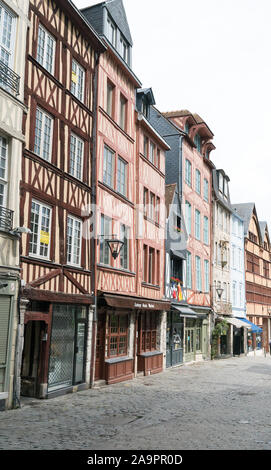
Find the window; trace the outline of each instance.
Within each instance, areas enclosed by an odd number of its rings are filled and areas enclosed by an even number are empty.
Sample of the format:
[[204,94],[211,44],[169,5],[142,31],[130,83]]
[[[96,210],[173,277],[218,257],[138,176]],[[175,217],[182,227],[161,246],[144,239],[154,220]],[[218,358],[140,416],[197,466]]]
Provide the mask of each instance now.
[[68,216],[67,221],[67,263],[76,266],[81,266],[81,244],[82,234],[81,236],[82,228],[82,221],[72,216]]
[[118,161],[117,178],[117,191],[121,194],[126,197],[127,195],[127,164],[122,158],[118,157]]
[[204,260],[204,280],[205,292],[209,292],[209,262],[208,260]]
[[203,239],[204,243],[208,245],[209,243],[209,222],[208,217],[204,216],[204,220],[203,235]]
[[185,213],[186,227],[188,235],[191,235],[192,224],[192,220],[191,215],[192,215],[191,204],[187,201],[186,200],[185,207]]
[[29,254],[44,258],[49,258],[50,238],[51,219],[51,215],[52,209],[49,207],[39,202],[33,200],[31,208],[31,216],[30,227],[31,233],[30,237]]
[[200,240],[201,230],[200,217],[201,217],[200,213],[196,208],[195,213],[195,238],[199,240]]
[[126,130],[126,115],[127,105],[127,101],[121,94],[120,99],[120,120],[119,124],[122,129],[125,130]]
[[109,357],[123,356],[127,355],[128,341],[128,315],[117,315],[113,314],[108,315],[108,323],[106,331],[106,356]]
[[176,258],[173,258],[172,261],[172,277],[181,281],[182,281],[183,276],[182,275],[182,261]]
[[107,147],[105,145],[104,150],[103,173],[103,182],[112,188],[113,188],[114,184],[114,156],[115,158],[114,152]]
[[143,204],[144,216],[147,217],[148,215],[148,189],[146,188],[144,188],[143,193]]
[[38,34],[37,58],[37,60],[49,73],[54,74],[55,56],[56,41],[42,25],[39,25]]
[[109,17],[107,20],[107,36],[111,44],[115,47],[116,47],[116,43],[117,31],[116,27],[112,20]]
[[155,146],[151,141],[150,143],[150,152],[149,159],[152,164],[156,163],[155,162]]
[[85,77],[85,71],[73,58],[72,62],[72,66],[71,85],[71,93],[82,102],[84,101],[84,97]]
[[112,234],[112,219],[103,215],[101,215],[101,229],[100,250],[100,263],[110,265],[111,263],[111,258],[110,249],[106,241]]
[[1,136],[0,137],[0,207],[6,207],[7,205],[7,191],[8,171],[8,146],[7,139]]
[[192,166],[190,161],[186,159],[185,168],[185,181],[191,188],[192,184]]
[[107,93],[106,110],[107,114],[112,118],[113,118],[113,112],[114,106],[113,108],[114,98],[114,90],[115,88],[113,84],[109,81],[107,83]]
[[239,297],[240,307],[242,307],[243,301],[243,296],[242,291],[243,293],[243,287],[242,283],[239,283]]
[[187,252],[187,267],[186,265],[187,273],[187,281],[186,279],[187,287],[188,289],[192,289],[192,259],[191,254],[188,250]]
[[129,48],[128,44],[124,39],[122,36],[120,39],[120,54],[122,58],[123,58],[126,63],[128,63],[128,54]]
[[36,113],[35,133],[34,152],[43,159],[47,161],[51,161],[52,147],[53,121],[53,118],[39,108],[37,108]]
[[120,237],[124,242],[124,244],[120,252],[120,266],[124,269],[129,269],[129,228],[121,223],[120,230]]
[[147,159],[148,157],[148,147],[149,141],[147,136],[144,136],[144,155]]
[[156,197],[155,215],[155,221],[158,225],[160,221],[160,198],[158,197]]
[[143,245],[143,273],[142,278],[144,282],[147,282],[147,271],[148,265],[147,267],[148,255],[148,247],[147,245]]
[[156,312],[145,312],[140,315],[140,345],[139,349],[141,353],[144,352],[153,351],[157,349],[157,316]]
[[160,169],[161,161],[161,154],[160,149],[157,149],[157,160],[156,164],[158,169]]
[[155,282],[154,276],[155,272],[154,270],[155,264],[155,251],[154,249],[150,247],[149,250],[148,268],[148,283],[150,284],[154,284]]
[[209,200],[209,184],[207,179],[204,179],[204,199],[207,203]]
[[232,294],[233,306],[236,306],[237,299],[236,298],[236,283],[234,280],[232,287]]
[[[16,18],[8,8],[1,3],[0,4],[0,62],[10,68],[13,68],[14,62],[14,58],[15,40],[16,36],[15,32],[16,22]],[[5,67],[3,70],[4,71],[3,76],[1,73],[0,86],[1,86],[11,92],[11,87],[7,83],[8,74],[8,70],[5,71]]]
[[149,216],[152,221],[156,220],[155,219],[155,196],[151,191],[150,193],[150,205],[149,209],[150,211]]
[[194,140],[194,142],[199,153],[201,153],[201,138],[199,134],[196,134]]
[[195,257],[196,265],[196,289],[197,291],[201,291],[202,289],[201,269],[201,258],[198,256]]
[[200,194],[201,194],[201,174],[199,170],[197,169],[196,168],[195,177],[195,188],[197,193]]
[[236,266],[236,248],[234,244],[232,247],[232,266],[235,270]]
[[263,263],[263,276],[267,278],[269,278],[269,262],[264,260]]
[[84,155],[84,142],[76,136],[73,134],[71,134],[70,147],[70,169],[69,171],[71,175],[80,180],[82,180],[83,161]]

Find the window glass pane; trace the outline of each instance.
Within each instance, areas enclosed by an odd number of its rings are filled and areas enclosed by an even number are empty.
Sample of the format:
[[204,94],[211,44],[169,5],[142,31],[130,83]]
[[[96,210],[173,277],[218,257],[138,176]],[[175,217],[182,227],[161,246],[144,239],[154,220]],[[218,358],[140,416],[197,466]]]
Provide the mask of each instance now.
[[104,148],[104,153],[103,172],[103,182],[108,185],[108,186],[113,187],[114,166],[114,154],[109,148],[105,147]]
[[117,182],[117,188],[118,192],[125,196],[126,196],[127,190],[127,181],[126,183],[127,177],[127,163],[125,162],[120,158],[118,158],[118,163]]

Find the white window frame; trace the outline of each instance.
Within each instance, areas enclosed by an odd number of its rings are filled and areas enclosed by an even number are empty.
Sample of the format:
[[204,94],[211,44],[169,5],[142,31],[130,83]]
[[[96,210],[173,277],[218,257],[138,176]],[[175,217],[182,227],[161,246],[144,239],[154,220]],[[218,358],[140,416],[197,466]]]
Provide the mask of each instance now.
[[[127,182],[128,164],[124,159],[119,156],[118,155],[117,170],[117,191],[124,196],[127,197],[127,186],[128,188]],[[123,174],[124,176],[124,192],[122,192],[121,188],[123,185],[122,180]],[[124,172],[122,171],[121,170],[122,167],[124,170]]]
[[[39,24],[38,33],[38,39],[37,56],[37,60],[49,73],[53,75],[55,71],[55,61],[56,45],[56,41],[54,37],[50,34],[42,24]],[[44,48],[43,55],[40,59],[38,55],[39,49],[40,33],[40,29],[45,35],[44,40]],[[51,63],[51,67],[49,67],[46,60],[48,55],[49,42],[50,38],[53,42],[52,54],[51,59],[52,57]]]
[[201,240],[201,212],[197,209],[195,209],[195,237],[197,240]]
[[[71,80],[71,85],[70,90],[73,95],[80,101],[83,103],[85,98],[85,70],[73,57],[72,59]],[[81,78],[82,76],[81,87],[80,84],[80,72],[82,73]],[[74,78],[74,74],[77,78],[75,82]]]
[[[78,137],[78,136],[73,133],[71,133],[70,140],[70,152],[69,169],[69,173],[74,177],[81,181],[82,181],[83,174],[84,156],[84,141]],[[71,162],[72,164],[72,145],[74,145],[74,168],[72,170]],[[77,168],[79,164],[80,166],[80,170],[78,173]],[[79,150],[81,147],[81,151],[79,155]],[[74,139],[74,144],[72,142]]]
[[[107,22],[107,37],[109,41],[113,46],[115,48],[116,48],[117,40],[117,28],[116,26],[109,16],[108,15]],[[112,30],[113,32],[113,41],[112,38]]]
[[[53,130],[54,121],[53,117],[46,112],[42,109],[38,107],[37,107],[35,119],[35,132],[34,153],[35,153],[41,158],[42,158],[46,161],[51,162],[52,152]],[[45,128],[46,118],[49,119],[50,123],[49,149],[48,154],[48,158],[44,158],[45,144]],[[41,113],[42,117],[41,124],[41,128],[39,129],[37,127],[37,118],[38,112]],[[36,143],[38,137],[37,136],[37,130],[39,130],[41,135],[40,134],[39,152]]]
[[[69,214],[68,213],[67,219],[66,238],[67,248],[66,253],[67,251],[66,259],[67,265],[75,266],[76,267],[80,267],[81,265],[82,242],[82,220]],[[74,224],[75,222],[79,222],[80,226],[80,239],[79,254],[78,259],[79,257],[79,262],[74,261],[75,256],[73,251],[69,252],[69,246],[74,247],[74,237],[75,239],[74,230]],[[69,221],[72,221],[72,229],[71,240],[71,244],[68,243],[68,238],[69,234],[68,233],[68,229]],[[69,255],[71,258],[71,260],[69,260]]]
[[129,47],[128,43],[124,38],[122,35],[120,38],[120,54],[124,61],[127,63],[129,62]]
[[[111,260],[112,258],[110,249],[107,243],[106,242],[112,234],[113,219],[103,214],[101,214],[101,230],[100,251],[99,257],[100,261],[100,264],[107,265],[105,266],[110,266],[111,264]],[[104,262],[106,257],[108,257],[108,263]]]
[[[1,176],[1,173],[0,176],[0,184],[3,188],[3,202],[2,206],[0,203],[0,207],[7,207],[7,203],[8,185],[8,179],[9,163],[8,158],[9,160],[9,146],[8,139],[0,134],[0,165],[1,165],[1,161],[4,160],[4,166],[1,166],[1,169],[5,170],[4,171],[4,176]],[[2,152],[2,148],[4,148],[4,145],[2,145],[2,141],[5,141],[5,149],[6,153],[5,158],[3,157]]]
[[[9,68],[13,69],[14,67],[15,46],[16,40],[16,34],[15,32],[16,28],[17,18],[13,12],[0,0],[0,60],[3,60],[2,55],[2,49],[8,56],[8,64],[6,61],[4,62]],[[3,11],[11,17],[11,27],[9,41],[9,45],[3,42],[4,24],[4,18]]]
[[[114,189],[114,183],[115,163],[115,152],[106,145],[104,145],[103,164],[103,175],[102,179],[103,183],[110,187],[110,188]],[[110,167],[110,165],[108,165],[108,154],[112,155],[111,156],[111,171],[112,172],[108,171],[108,167]],[[108,180],[108,175],[110,175],[111,180],[109,184]]]
[[201,259],[197,254],[195,257],[196,279],[196,291],[202,291],[202,280]]
[[[129,251],[129,235],[130,227],[127,226],[121,223],[120,228],[120,239],[124,241],[124,244],[121,249],[120,254],[120,267],[123,269],[129,270],[129,264],[130,260]],[[125,258],[125,244],[126,246],[127,251],[127,255]]]
[[[31,208],[31,217],[32,219],[32,205],[33,203],[39,206],[38,225],[37,223],[38,229],[36,236],[37,234],[37,254],[30,250],[31,250],[31,246],[34,234],[33,230],[31,230],[31,236],[29,244],[29,252],[29,256],[47,260],[50,259],[51,236],[52,214],[52,207],[51,207],[44,203],[35,199],[32,199]],[[48,210],[49,210],[49,225],[48,229],[49,237],[49,242],[47,246],[47,256],[43,255],[40,254],[42,246],[40,246],[45,244],[41,243],[42,219],[42,209],[44,208]],[[30,225],[31,227],[32,223],[30,219]]]
[[209,245],[209,218],[206,216],[204,216],[203,231],[203,238],[204,244]]
[[208,293],[210,288],[209,285],[209,277],[210,279],[209,272],[210,274],[209,265],[209,260],[204,259],[204,281],[205,293]]

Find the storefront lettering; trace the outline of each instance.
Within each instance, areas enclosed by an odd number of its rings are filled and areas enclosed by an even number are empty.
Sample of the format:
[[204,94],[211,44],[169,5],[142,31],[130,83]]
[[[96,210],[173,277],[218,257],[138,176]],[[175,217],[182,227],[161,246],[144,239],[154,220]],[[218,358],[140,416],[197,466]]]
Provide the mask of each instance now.
[[154,309],[155,307],[155,305],[150,303],[135,303],[134,306],[135,308],[146,309]]

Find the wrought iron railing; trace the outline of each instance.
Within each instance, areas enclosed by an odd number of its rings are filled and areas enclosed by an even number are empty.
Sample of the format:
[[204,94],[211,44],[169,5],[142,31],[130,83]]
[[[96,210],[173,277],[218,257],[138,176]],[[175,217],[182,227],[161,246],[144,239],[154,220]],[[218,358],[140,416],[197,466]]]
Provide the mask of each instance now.
[[7,66],[4,62],[0,60],[0,87],[3,88],[11,93],[16,95],[17,96],[19,94],[20,78],[14,71]]
[[13,224],[13,211],[9,209],[2,207],[0,207],[0,230],[8,231],[12,230]]

